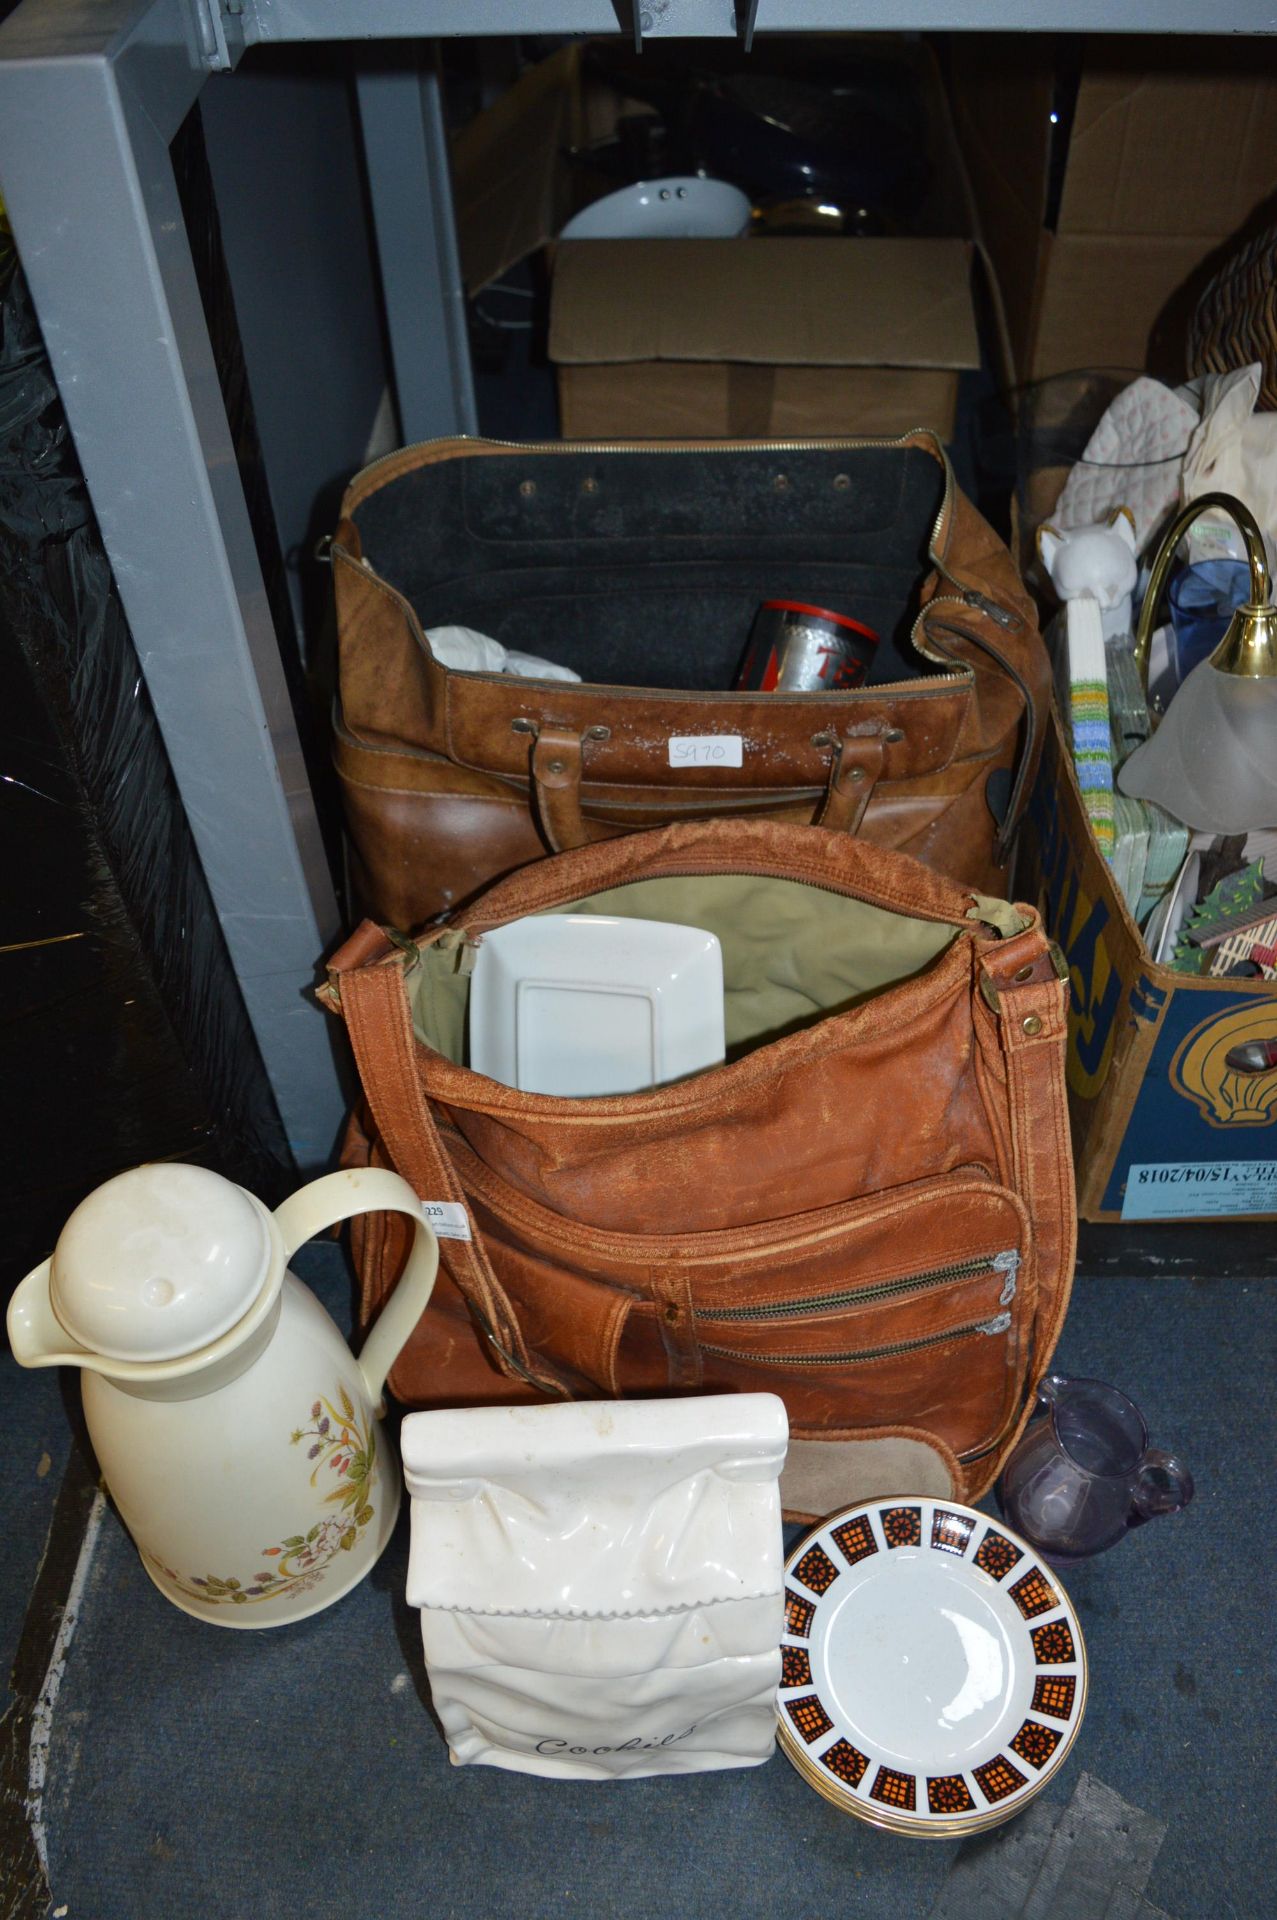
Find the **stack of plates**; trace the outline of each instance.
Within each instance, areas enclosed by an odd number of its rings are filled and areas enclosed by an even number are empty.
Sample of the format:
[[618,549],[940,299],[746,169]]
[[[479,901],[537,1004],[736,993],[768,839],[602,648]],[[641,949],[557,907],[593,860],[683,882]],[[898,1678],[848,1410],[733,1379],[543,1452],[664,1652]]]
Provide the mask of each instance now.
[[953,1502],[916,1498],[869,1502],[836,1515],[800,1545],[786,1567],[786,1616],[778,1713],[780,1746],[804,1778],[829,1801],[873,1825],[917,1836],[960,1837],[1006,1821],[1040,1791],[1065,1759],[1079,1728],[1087,1694],[1086,1656],[1078,1620],[1054,1573],[1047,1570],[1028,1544],[1001,1524]]

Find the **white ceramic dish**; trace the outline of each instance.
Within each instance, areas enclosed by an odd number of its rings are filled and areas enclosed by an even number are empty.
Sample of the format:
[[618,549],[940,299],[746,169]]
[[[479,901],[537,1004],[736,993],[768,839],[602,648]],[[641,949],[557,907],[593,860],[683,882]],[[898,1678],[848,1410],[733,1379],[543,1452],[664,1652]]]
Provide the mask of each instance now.
[[531,916],[484,934],[473,973],[470,1002],[470,1064],[474,1070],[522,1091],[573,1097],[633,1092],[676,1080],[723,1061],[725,1049],[722,955],[718,937],[699,928],[643,920],[569,914]]
[[559,237],[564,240],[652,238],[735,238],[747,229],[752,214],[749,197],[728,182],[697,176],[674,176],[626,186],[590,204],[566,223]]
[[954,1502],[907,1498],[870,1502],[840,1513],[800,1544],[786,1566],[786,1620],[778,1711],[780,1743],[803,1777],[836,1804],[872,1824],[918,1836],[953,1837],[1007,1820],[1043,1787],[1065,1758],[1080,1725],[1088,1687],[1085,1651],[1078,1620],[1058,1581],[1023,1540],[999,1522]]

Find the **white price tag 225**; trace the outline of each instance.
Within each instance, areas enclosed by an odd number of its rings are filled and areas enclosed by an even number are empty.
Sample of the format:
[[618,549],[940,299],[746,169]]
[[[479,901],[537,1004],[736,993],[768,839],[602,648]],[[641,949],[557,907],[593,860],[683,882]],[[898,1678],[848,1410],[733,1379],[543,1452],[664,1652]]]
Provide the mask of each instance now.
[[716,734],[705,736],[685,736],[671,737],[668,742],[669,765],[674,768],[715,766],[739,768],[743,766],[743,737],[738,735]]

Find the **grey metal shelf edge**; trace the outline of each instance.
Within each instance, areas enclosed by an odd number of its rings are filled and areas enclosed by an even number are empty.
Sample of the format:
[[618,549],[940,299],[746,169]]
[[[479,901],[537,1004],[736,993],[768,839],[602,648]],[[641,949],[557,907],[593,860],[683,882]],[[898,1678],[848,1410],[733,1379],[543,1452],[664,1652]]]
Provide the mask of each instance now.
[[[875,0],[854,8],[829,0],[615,0],[473,0],[26,0],[0,28],[0,184],[144,674],[244,997],[299,1167],[320,1166],[332,1152],[346,1099],[321,1013],[304,994],[338,931],[337,908],[241,489],[168,146],[211,73],[233,70],[247,47],[260,43],[388,40],[539,32],[665,38],[847,29],[1201,32],[1204,16],[1189,0],[1138,0],[1119,9],[1098,0],[915,0],[904,8]],[[411,69],[373,66],[358,87],[376,233],[405,438],[474,431],[474,413],[441,118],[434,83]],[[1233,0],[1207,24],[1216,35],[1277,33],[1276,0]]]

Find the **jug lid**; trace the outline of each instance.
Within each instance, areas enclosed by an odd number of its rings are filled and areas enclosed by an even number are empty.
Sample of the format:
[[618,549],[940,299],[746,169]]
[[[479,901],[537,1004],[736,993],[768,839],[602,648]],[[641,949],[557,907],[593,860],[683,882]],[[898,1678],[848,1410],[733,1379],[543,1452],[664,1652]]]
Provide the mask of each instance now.
[[51,1263],[50,1301],[57,1318],[79,1344],[104,1357],[138,1362],[171,1360],[195,1351],[227,1332],[245,1315],[260,1292],[270,1270],[273,1245],[266,1212],[250,1195],[218,1174],[199,1166],[172,1163],[143,1165],[120,1174],[94,1191],[75,1209],[60,1233]]

